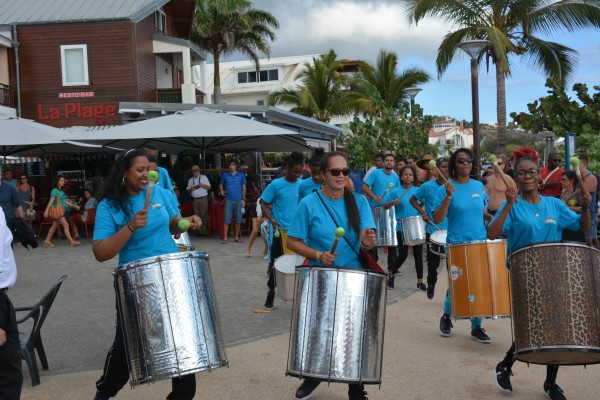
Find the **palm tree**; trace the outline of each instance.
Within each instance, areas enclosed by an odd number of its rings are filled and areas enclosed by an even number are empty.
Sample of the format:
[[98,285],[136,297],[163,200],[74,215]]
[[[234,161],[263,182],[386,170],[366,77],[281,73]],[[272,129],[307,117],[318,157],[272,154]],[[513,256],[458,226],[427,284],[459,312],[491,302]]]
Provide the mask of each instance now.
[[292,87],[282,88],[270,93],[268,99],[269,105],[279,105],[292,106],[291,111],[303,115],[328,123],[332,117],[341,116],[346,116],[354,112],[366,110],[370,104],[363,94],[350,90],[348,78],[341,72],[342,64],[337,58],[337,54],[331,49],[327,54],[322,55],[313,59],[312,63],[308,62],[303,64],[303,69],[298,76],[299,84]]
[[416,24],[426,17],[438,18],[458,28],[446,35],[439,47],[436,63],[439,77],[443,74],[453,58],[458,44],[464,40],[485,39],[491,41],[479,58],[480,63],[483,59],[493,62],[496,70],[498,141],[496,153],[504,153],[507,141],[506,124],[506,105],[505,80],[510,74],[510,58],[516,56],[524,56],[534,68],[541,70],[549,77],[564,85],[569,79],[575,66],[577,51],[561,44],[541,39],[538,35],[550,35],[563,28],[569,32],[590,27],[600,28],[600,2],[596,0],[562,0],[556,1],[534,0],[406,0],[407,6],[407,17]]
[[401,102],[408,99],[408,95],[404,93],[404,89],[421,85],[431,80],[431,78],[424,70],[417,68],[409,68],[405,69],[399,73],[397,70],[397,53],[381,50],[378,55],[376,65],[365,64],[361,66],[361,70],[357,75],[355,79],[354,84],[360,88],[363,93],[368,93],[370,89],[374,89],[378,92],[386,107],[393,110],[399,109]]
[[275,35],[271,29],[280,27],[277,19],[269,12],[253,8],[253,2],[246,0],[198,0],[195,13],[194,26],[191,38],[193,42],[203,49],[212,54],[214,63],[214,103],[219,104],[221,100],[221,90],[219,66],[221,56],[237,52],[245,54],[253,60],[259,72],[259,52],[270,57],[270,49],[269,42],[275,40]]

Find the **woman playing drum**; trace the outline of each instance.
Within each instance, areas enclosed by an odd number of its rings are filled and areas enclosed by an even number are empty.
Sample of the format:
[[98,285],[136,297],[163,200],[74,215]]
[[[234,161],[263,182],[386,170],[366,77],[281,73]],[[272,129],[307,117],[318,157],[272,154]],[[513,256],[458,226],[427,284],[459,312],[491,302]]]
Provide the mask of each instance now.
[[[569,209],[561,200],[551,197],[541,196],[538,192],[538,182],[540,175],[537,158],[526,155],[517,159],[515,166],[517,184],[521,194],[516,202],[518,193],[516,187],[509,187],[506,193],[507,200],[503,204],[488,228],[488,238],[495,239],[505,232],[508,236],[508,249],[509,253],[524,246],[532,244],[553,241],[560,241],[564,229],[579,230],[586,232],[590,225],[590,219],[589,206],[592,198],[587,194],[581,196],[580,203],[582,214],[580,215]],[[511,369],[514,362],[515,343],[514,342],[504,358],[496,367],[496,383],[503,391],[512,392],[510,377],[512,373]],[[555,383],[559,365],[548,365],[544,391],[552,400],[565,399],[562,389]]]
[[[398,256],[393,264],[388,277],[388,288],[393,290],[395,276],[400,268],[407,259],[409,246],[404,244],[403,240],[402,227],[401,221],[407,218],[420,216],[417,210],[410,205],[410,198],[417,192],[418,187],[414,186],[415,178],[417,174],[414,166],[403,166],[400,172],[401,187],[393,188],[385,197],[383,201],[383,208],[387,209],[393,206],[395,207],[395,215],[398,222],[397,227],[398,249],[399,249]],[[413,254],[415,262],[415,267],[417,275],[417,281],[416,288],[425,292],[427,289],[423,281],[423,270],[422,245],[413,245]]]
[[[178,253],[178,248],[170,235],[183,232],[178,228],[178,222],[181,218],[168,197],[173,196],[156,184],[152,188],[149,207],[145,208],[148,180],[148,159],[142,150],[129,150],[117,160],[106,181],[101,195],[102,199],[97,208],[97,215],[94,233],[93,252],[98,261],[103,262],[119,256],[119,265],[123,265],[139,259],[170,253]],[[115,396],[129,379],[129,372],[123,337],[120,312],[117,307],[116,331],[114,341],[108,353],[102,376],[96,383],[97,390],[95,400],[104,400]],[[193,374],[172,379],[172,391],[166,399],[189,400],[195,396],[195,378]],[[198,229],[202,223],[198,216],[187,217],[194,229]]]
[[[472,150],[464,148],[460,148],[450,157],[448,170],[450,178],[446,184],[438,190],[437,207],[433,214],[435,223],[441,223],[447,215],[448,223],[447,245],[457,244],[476,241],[484,241],[486,237],[486,231],[484,221],[483,184],[479,181],[470,178],[474,160]],[[440,322],[440,332],[442,336],[447,337],[451,335],[452,324],[450,319],[451,309],[450,291],[448,290],[444,303],[443,312]],[[481,343],[489,343],[492,341],[481,327],[482,323],[482,318],[471,318],[471,337]]]
[[[321,170],[324,181],[324,186],[321,192],[312,193],[302,200],[298,206],[288,234],[288,247],[299,255],[309,258],[309,264],[323,264],[327,266],[340,266],[356,268],[362,268],[358,253],[358,247],[371,248],[376,244],[376,237],[373,229],[375,225],[371,211],[366,198],[362,195],[353,193],[345,187],[350,171],[345,157],[342,153],[333,152],[325,154],[321,162]],[[307,399],[321,381],[314,379],[306,379],[298,389],[296,393],[296,399]],[[350,384],[348,393],[351,400],[359,400],[366,399],[363,384]],[[334,233],[338,227],[329,213],[329,211],[345,231],[344,238],[340,238],[334,254],[330,251],[334,242]],[[349,244],[356,245],[356,252],[351,248]]]

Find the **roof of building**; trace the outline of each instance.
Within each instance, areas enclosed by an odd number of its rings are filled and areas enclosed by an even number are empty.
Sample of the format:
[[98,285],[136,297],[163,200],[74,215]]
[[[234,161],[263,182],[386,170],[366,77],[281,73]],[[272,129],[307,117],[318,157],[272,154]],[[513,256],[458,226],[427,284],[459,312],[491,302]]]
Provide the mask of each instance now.
[[49,0],[0,0],[0,24],[15,24],[19,25],[52,23],[85,22],[107,20],[130,20],[135,23],[140,21],[169,2],[169,0]]
[[429,137],[438,137],[446,135],[452,131],[456,131],[451,133],[455,134],[458,134],[473,135],[473,132],[471,128],[465,128],[461,131],[457,125],[456,127],[448,128],[441,130],[436,130],[432,129],[429,133]]

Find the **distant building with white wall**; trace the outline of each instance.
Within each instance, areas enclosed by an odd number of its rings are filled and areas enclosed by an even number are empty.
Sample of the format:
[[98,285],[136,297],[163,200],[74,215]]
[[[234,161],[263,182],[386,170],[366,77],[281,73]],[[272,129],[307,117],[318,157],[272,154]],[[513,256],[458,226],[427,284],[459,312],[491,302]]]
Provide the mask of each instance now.
[[444,156],[448,154],[448,151],[453,151],[462,147],[470,148],[473,144],[473,132],[471,128],[464,128],[462,124],[457,125],[456,121],[446,120],[439,120],[433,123],[433,127],[429,133],[429,144],[439,147],[438,154]]

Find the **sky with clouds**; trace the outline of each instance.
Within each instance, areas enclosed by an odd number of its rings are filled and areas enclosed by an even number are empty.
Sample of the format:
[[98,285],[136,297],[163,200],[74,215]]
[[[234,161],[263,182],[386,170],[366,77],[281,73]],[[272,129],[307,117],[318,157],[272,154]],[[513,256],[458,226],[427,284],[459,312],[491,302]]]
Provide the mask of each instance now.
[[[276,31],[277,39],[271,46],[271,57],[278,57],[324,53],[333,48],[342,59],[355,59],[374,62],[379,51],[383,49],[396,52],[399,59],[399,68],[417,67],[425,70],[435,79],[422,86],[423,90],[415,99],[424,109],[426,114],[443,115],[472,120],[469,57],[459,52],[443,76],[438,80],[435,64],[437,49],[442,37],[452,29],[436,20],[425,20],[417,26],[410,25],[406,20],[401,1],[317,0],[254,0],[255,7],[269,11],[278,19],[280,26]],[[593,85],[600,85],[600,31],[589,30],[571,34],[564,32],[548,38],[576,49],[579,53],[579,61],[571,83],[587,83],[591,91]],[[513,76],[506,80],[507,113],[525,111],[528,103],[546,94],[545,77],[525,62],[513,60]],[[479,73],[480,122],[496,122],[496,97],[495,72],[493,66],[489,72],[482,66]]]

